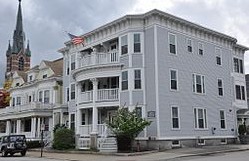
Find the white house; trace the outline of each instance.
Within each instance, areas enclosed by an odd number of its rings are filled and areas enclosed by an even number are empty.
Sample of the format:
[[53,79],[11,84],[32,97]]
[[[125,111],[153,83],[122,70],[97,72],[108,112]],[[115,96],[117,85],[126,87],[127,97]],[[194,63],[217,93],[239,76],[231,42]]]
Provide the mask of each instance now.
[[15,71],[13,76],[12,85],[10,92],[11,99],[10,102],[10,106],[2,109],[0,109],[0,129],[1,135],[16,134],[25,134],[27,138],[32,140],[36,139],[40,139],[41,131],[41,127],[44,126],[44,137],[47,141],[51,140],[51,133],[55,124],[62,124],[67,122],[66,118],[63,114],[67,114],[61,105],[62,99],[62,76],[63,60],[59,59],[54,61],[42,61],[39,65],[35,66],[26,72],[20,71]]
[[137,110],[139,115],[146,118],[153,123],[137,137],[142,146],[153,148],[170,148],[174,146],[185,146],[224,144],[232,142],[237,138],[237,125],[236,112],[240,109],[247,109],[247,104],[245,88],[244,61],[244,53],[248,48],[238,44],[236,38],[220,33],[174,16],[158,10],[153,10],[143,14],[124,16],[82,35],[85,44],[74,45],[71,41],[65,43],[65,47],[59,50],[63,55],[64,66],[63,71],[63,103],[68,106],[70,128],[74,129],[77,137],[77,148],[82,149],[93,148],[115,150],[115,142],[110,138],[114,137],[107,128],[104,122],[111,121],[115,116],[115,111],[121,106]]

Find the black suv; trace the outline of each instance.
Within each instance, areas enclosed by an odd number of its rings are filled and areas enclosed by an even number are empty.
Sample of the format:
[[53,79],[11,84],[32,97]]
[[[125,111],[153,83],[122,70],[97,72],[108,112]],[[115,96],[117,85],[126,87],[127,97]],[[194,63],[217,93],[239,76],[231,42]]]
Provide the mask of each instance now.
[[7,136],[2,136],[0,140],[0,147],[2,155],[2,156],[6,157],[9,153],[11,156],[15,153],[19,153],[20,152],[22,156],[24,156],[26,155],[27,147],[26,143],[26,139],[25,135],[11,135]]

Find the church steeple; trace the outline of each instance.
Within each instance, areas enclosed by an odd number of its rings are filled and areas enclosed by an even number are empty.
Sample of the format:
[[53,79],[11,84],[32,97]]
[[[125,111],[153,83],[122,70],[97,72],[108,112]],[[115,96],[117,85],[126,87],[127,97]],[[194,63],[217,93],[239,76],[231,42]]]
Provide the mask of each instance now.
[[[27,46],[25,46],[25,34],[23,30],[23,25],[21,0],[17,0],[19,1],[15,28],[13,36],[13,44],[11,47],[10,41],[8,47],[8,48],[6,52],[6,56],[7,60],[6,65],[6,70],[5,77],[6,75],[6,80],[11,79],[14,72],[16,71],[20,71],[24,72],[30,69],[30,65],[31,53],[29,43],[28,41]],[[26,49],[24,48],[27,47]]]
[[18,53],[23,49],[24,49],[25,38],[25,34],[23,30],[22,17],[22,11],[21,4],[21,0],[19,0],[18,12],[17,15],[16,28],[14,32],[13,39],[13,50],[12,52],[17,54]]

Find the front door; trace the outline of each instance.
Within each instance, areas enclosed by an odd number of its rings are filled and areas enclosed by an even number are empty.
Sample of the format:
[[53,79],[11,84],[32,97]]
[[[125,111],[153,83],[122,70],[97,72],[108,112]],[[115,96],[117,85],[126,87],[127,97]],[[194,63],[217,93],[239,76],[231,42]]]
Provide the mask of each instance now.
[[116,116],[116,112],[118,111],[114,110],[111,110],[107,112],[107,118],[109,122],[113,122],[113,121]]

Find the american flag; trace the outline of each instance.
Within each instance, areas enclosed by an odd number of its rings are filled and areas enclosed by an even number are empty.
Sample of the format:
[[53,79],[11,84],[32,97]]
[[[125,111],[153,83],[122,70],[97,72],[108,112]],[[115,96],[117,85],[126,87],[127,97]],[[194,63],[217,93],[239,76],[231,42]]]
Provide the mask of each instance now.
[[76,36],[72,34],[68,33],[68,35],[71,39],[74,45],[81,44],[83,44],[84,40],[85,39],[79,36]]

